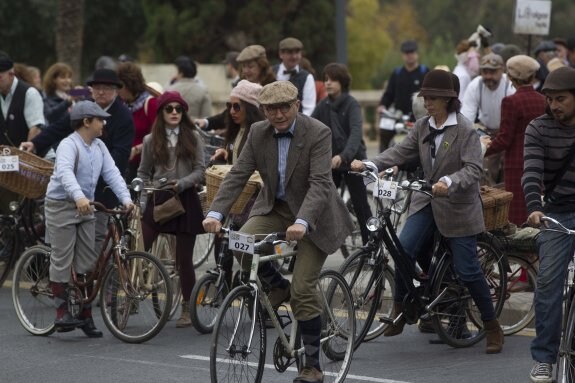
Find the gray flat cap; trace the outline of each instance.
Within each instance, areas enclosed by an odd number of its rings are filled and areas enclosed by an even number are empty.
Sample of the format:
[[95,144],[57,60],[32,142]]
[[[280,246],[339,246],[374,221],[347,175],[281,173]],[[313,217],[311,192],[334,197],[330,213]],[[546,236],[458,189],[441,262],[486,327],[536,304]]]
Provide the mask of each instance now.
[[287,81],[275,81],[263,87],[258,97],[259,105],[279,104],[280,103],[291,102],[297,99],[298,94],[298,90],[291,82]]
[[98,105],[92,101],[80,101],[75,103],[70,113],[70,118],[72,121],[76,120],[80,120],[84,118],[96,117],[101,118],[106,118],[111,116],[106,112]]

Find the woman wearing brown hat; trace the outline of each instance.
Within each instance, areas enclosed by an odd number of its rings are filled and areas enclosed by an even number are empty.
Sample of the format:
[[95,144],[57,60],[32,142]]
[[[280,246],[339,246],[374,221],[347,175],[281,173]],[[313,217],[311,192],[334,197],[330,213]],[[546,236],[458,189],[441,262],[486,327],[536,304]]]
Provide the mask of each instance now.
[[183,205],[186,212],[163,223],[155,222],[153,214],[154,206],[158,206],[174,196],[174,192],[157,192],[148,199],[148,205],[145,210],[142,225],[145,249],[149,249],[159,233],[168,233],[176,236],[176,261],[179,272],[183,300],[181,316],[176,323],[176,327],[191,327],[190,312],[190,300],[191,292],[196,280],[192,254],[197,234],[204,233],[201,222],[203,218],[202,210],[196,187],[202,182],[205,170],[203,142],[190,119],[187,113],[188,106],[178,92],[167,91],[158,98],[158,114],[151,133],[144,137],[141,161],[137,175],[146,182],[159,182],[163,179],[167,179]]
[[[497,353],[501,351],[503,342],[503,333],[496,317],[489,289],[477,257],[477,243],[476,236],[485,230],[482,205],[479,193],[479,182],[482,172],[482,161],[480,140],[470,121],[459,113],[460,104],[450,73],[440,70],[433,70],[425,76],[420,93],[429,116],[417,121],[413,130],[401,143],[385,151],[372,160],[380,170],[416,162],[421,162],[425,180],[432,184],[433,199],[419,193],[414,194],[407,220],[399,238],[406,255],[415,263],[417,255],[432,245],[434,234],[437,230],[446,238],[451,251],[454,266],[460,280],[465,284],[481,314],[487,340],[486,353]],[[396,272],[393,317],[404,311],[403,300],[407,293],[401,274]],[[384,336],[394,336],[402,333],[405,321],[402,317],[396,325],[389,326],[384,332]],[[352,170],[363,170],[366,166],[360,161],[353,161]]]

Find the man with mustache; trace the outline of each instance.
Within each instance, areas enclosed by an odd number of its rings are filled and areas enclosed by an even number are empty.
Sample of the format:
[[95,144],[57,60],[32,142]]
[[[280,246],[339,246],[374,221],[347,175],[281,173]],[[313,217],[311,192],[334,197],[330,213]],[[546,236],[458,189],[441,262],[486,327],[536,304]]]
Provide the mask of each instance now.
[[[496,54],[491,53],[482,57],[480,64],[480,75],[471,81],[468,86],[463,97],[461,113],[471,121],[479,122],[484,128],[487,134],[494,138],[499,131],[501,116],[501,106],[503,98],[515,93],[515,89],[504,72],[504,63],[502,57]],[[499,174],[502,160],[502,153],[488,157],[484,161],[484,169],[489,170],[485,176],[485,180],[487,184],[492,185],[496,184],[500,178]]]

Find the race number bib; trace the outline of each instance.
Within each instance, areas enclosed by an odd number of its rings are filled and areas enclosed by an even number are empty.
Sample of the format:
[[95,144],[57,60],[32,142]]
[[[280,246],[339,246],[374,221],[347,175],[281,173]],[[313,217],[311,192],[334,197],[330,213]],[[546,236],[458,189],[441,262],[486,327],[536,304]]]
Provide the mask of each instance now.
[[19,171],[19,160],[18,156],[13,155],[3,156],[5,155],[1,156],[0,157],[0,172],[10,172]]
[[395,119],[385,117],[381,117],[380,119],[379,128],[384,130],[393,131],[395,130],[395,123],[396,123]]
[[229,237],[229,249],[233,251],[237,251],[250,254],[254,254],[255,235],[244,234],[239,232],[230,232]]
[[375,198],[390,199],[395,199],[396,197],[398,183],[394,181],[384,181],[380,180],[377,186],[379,187],[374,187],[373,191],[373,195]]

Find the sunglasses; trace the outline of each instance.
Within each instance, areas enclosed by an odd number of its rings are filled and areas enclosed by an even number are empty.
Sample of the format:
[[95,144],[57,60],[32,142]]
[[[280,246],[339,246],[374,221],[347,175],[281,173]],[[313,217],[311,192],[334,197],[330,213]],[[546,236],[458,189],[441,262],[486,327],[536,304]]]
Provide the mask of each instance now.
[[233,103],[227,102],[226,105],[227,109],[229,110],[233,109],[236,112],[240,112],[241,108],[241,104],[239,103]]
[[169,105],[164,108],[164,109],[166,113],[171,113],[175,111],[178,114],[182,114],[183,110],[183,107],[178,105],[179,106],[173,106]]
[[266,114],[273,114],[277,112],[278,110],[283,114],[284,114],[288,113],[291,108],[293,104],[294,103],[290,103],[286,102],[287,103],[283,103],[273,104],[263,105],[263,108]]

